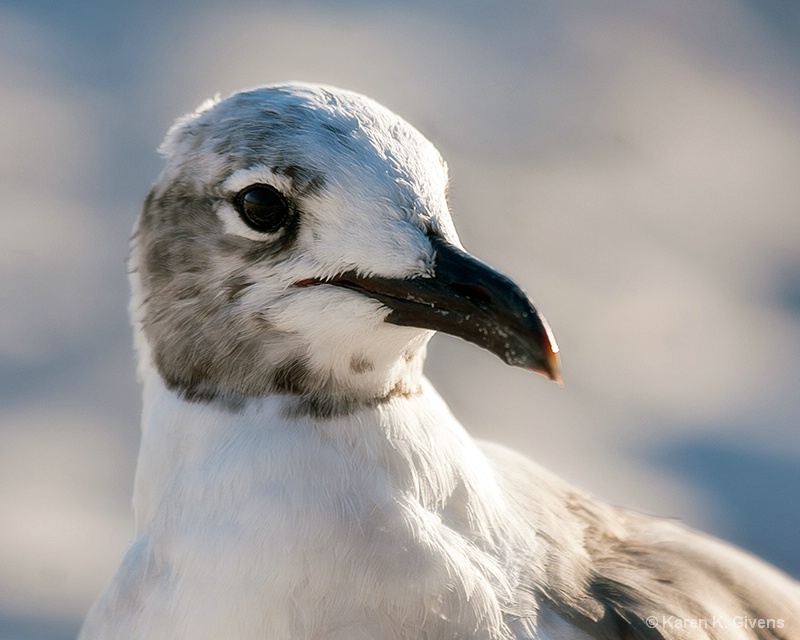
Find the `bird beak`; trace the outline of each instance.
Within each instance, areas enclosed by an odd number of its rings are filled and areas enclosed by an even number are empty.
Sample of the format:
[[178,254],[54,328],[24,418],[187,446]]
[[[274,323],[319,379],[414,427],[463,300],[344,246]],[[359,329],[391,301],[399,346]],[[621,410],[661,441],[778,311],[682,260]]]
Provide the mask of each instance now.
[[547,322],[520,288],[510,279],[457,247],[433,236],[431,240],[436,253],[433,275],[401,279],[361,276],[350,272],[325,281],[313,280],[301,281],[297,285],[326,284],[344,287],[363,294],[380,302],[391,310],[385,321],[393,324],[441,331],[461,338],[489,350],[510,365],[522,367],[544,375],[561,384],[560,365],[557,345]]

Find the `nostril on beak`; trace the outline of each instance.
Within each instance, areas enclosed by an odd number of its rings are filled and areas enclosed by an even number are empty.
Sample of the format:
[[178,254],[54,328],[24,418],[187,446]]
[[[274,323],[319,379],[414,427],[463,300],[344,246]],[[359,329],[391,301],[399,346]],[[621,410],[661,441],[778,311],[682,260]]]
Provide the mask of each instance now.
[[455,292],[469,301],[473,304],[482,309],[486,309],[491,304],[491,296],[485,289],[479,286],[465,283],[452,283],[451,287]]

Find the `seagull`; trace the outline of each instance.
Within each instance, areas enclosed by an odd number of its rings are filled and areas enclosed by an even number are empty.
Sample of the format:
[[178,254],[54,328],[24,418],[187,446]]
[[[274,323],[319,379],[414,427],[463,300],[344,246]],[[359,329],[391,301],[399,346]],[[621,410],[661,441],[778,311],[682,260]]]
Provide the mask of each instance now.
[[135,534],[115,576],[88,613],[80,640],[331,640],[800,638],[800,583],[744,551],[678,524],[606,505],[509,449],[472,439],[422,373],[426,343],[438,330],[485,348],[509,364],[561,381],[558,347],[548,324],[515,282],[465,252],[447,210],[447,167],[435,146],[396,114],[363,95],[323,85],[286,82],[211,99],[173,125],[160,149],[166,165],[145,201],[130,244],[131,311],[143,390],[142,435],[134,488]]

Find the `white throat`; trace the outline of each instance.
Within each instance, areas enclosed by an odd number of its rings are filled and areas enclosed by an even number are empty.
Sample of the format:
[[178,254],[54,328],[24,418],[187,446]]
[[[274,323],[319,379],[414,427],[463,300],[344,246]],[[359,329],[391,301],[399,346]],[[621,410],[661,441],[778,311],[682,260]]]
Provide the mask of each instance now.
[[[152,591],[153,630],[172,629],[195,639],[228,637],[251,638],[310,637],[321,631],[323,637],[339,637],[330,629],[316,629],[322,623],[347,629],[348,638],[360,634],[401,637],[438,611],[442,630],[454,619],[470,637],[494,637],[502,626],[501,599],[509,591],[500,569],[509,551],[500,541],[509,536],[497,526],[504,521],[505,508],[485,459],[426,379],[421,393],[340,418],[322,421],[287,416],[288,398],[280,396],[254,399],[234,411],[218,403],[187,402],[168,389],[152,370],[145,378],[143,435],[134,495],[138,541],[145,541],[159,564],[153,568],[165,585]],[[181,602],[169,602],[169,594],[182,594]]]

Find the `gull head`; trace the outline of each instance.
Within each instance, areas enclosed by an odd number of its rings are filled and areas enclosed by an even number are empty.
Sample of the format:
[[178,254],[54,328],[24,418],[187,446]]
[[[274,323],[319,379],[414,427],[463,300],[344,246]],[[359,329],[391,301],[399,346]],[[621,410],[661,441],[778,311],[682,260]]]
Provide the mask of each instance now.
[[292,83],[257,88],[210,101],[174,124],[161,147],[166,166],[147,198],[133,234],[130,265],[133,292],[132,311],[142,369],[157,371],[167,386],[190,401],[236,400],[273,395],[291,396],[316,413],[330,416],[361,404],[417,393],[427,340],[438,329],[491,350],[509,364],[527,368],[559,380],[557,348],[549,327],[521,290],[510,280],[463,251],[447,209],[447,166],[434,146],[412,126],[369,98],[333,87]]

